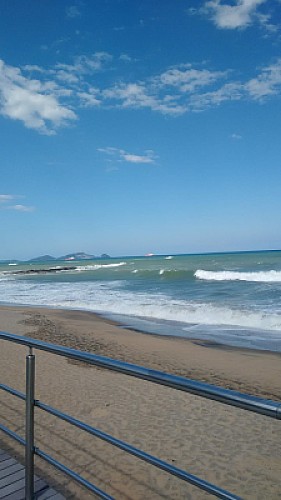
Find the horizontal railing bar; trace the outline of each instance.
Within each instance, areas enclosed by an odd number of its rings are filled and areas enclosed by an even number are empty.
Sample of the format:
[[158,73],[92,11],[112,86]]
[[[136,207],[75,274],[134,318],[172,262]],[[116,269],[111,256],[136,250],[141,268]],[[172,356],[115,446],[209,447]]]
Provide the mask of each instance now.
[[9,429],[5,426],[2,424],[0,424],[0,430],[1,430],[10,437],[12,438],[22,445],[26,446],[26,442],[23,438],[13,431]]
[[281,420],[281,404],[270,400],[266,400],[250,395],[204,383],[178,376],[169,374],[155,370],[109,358],[64,347],[59,345],[49,344],[45,342],[22,336],[14,335],[4,332],[0,332],[0,339],[35,348],[72,359],[83,361],[93,365],[111,370],[141,379],[147,380],[162,385],[220,402],[226,404]]
[[[73,471],[51,457],[42,451],[35,447],[34,451],[37,455],[55,467],[68,475],[93,492],[101,498],[108,500],[115,500],[111,497],[91,483],[83,478],[79,475]],[[26,441],[20,436],[16,433],[12,431],[5,426],[0,423],[0,430],[15,440],[22,445],[26,446]]]
[[101,498],[105,500],[114,500],[114,498],[103,491],[85,479],[81,476],[70,469],[55,459],[38,448],[35,448],[35,454],[62,472],[66,474],[79,483],[94,493]]
[[[236,500],[238,497],[199,478],[167,463],[130,445],[76,419],[38,400],[35,400],[35,406],[81,429],[139,458],[171,474],[220,498],[230,500]],[[24,400],[26,399],[25,394],[10,387],[0,383],[0,388],[7,392]],[[24,439],[22,444],[25,444]]]
[[26,395],[23,393],[4,384],[0,384],[0,390],[3,390],[23,400],[26,400]]
[[[34,451],[37,455],[58,469],[67,474],[100,497],[106,500],[115,500],[110,496],[108,495],[91,483],[80,476],[76,473],[37,448],[35,448]],[[10,437],[12,438],[22,445],[26,446],[26,441],[20,436],[6,427],[0,423],[0,430],[1,430]]]
[[99,438],[155,466],[209,493],[214,495],[219,498],[226,500],[237,500],[241,498],[234,495],[210,483],[169,464],[153,456],[103,432],[89,425],[84,423],[77,419],[68,415],[37,400],[36,400],[34,405],[39,408],[87,432],[94,436]]

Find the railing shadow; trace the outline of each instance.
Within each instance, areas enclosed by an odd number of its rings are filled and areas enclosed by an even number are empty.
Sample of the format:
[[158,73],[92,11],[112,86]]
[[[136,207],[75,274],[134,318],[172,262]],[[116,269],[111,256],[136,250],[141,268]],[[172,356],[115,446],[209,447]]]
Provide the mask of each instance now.
[[[192,394],[269,417],[281,420],[281,404],[274,401],[261,399],[253,396],[173,375],[97,355],[68,348],[4,332],[0,332],[0,339],[27,346],[30,351],[26,358],[26,395],[1,384],[1,389],[26,401],[25,441],[26,467],[26,500],[34,499],[34,481],[33,477],[34,463],[34,455],[38,455],[47,462],[74,479],[79,483],[101,498],[108,500],[112,499],[112,497],[54,458],[35,446],[34,439],[34,417],[35,407],[56,417],[126,452],[202,490],[225,500],[239,500],[237,496],[226,491],[221,488],[182,470],[147,453],[125,442],[115,438],[39,401],[35,401],[35,357],[31,349],[35,348],[41,350],[73,360],[109,370]],[[86,449],[82,450],[92,457],[89,466],[98,461],[104,466],[112,468],[112,464]],[[53,453],[64,459],[65,455],[41,438],[40,443],[47,445]],[[11,431],[0,424],[0,429],[18,441],[23,441],[16,433]],[[122,493],[122,498],[130,500],[124,493],[115,489],[115,493]],[[65,443],[71,446],[73,442],[64,436]],[[106,487],[106,482],[102,477],[96,476]],[[116,466],[116,470],[124,475],[124,471]],[[77,466],[80,473],[85,464]],[[57,433],[57,438],[61,439],[61,433]],[[56,432],[52,431],[55,437]]]

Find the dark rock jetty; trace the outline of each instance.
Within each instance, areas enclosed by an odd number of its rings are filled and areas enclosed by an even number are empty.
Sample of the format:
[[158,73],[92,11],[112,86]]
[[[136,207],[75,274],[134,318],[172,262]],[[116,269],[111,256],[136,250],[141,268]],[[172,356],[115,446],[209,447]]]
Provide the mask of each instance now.
[[63,271],[70,271],[75,270],[78,268],[75,266],[60,266],[56,267],[53,267],[45,269],[35,269],[19,270],[11,272],[5,274],[21,275],[38,274],[42,274],[55,273]]

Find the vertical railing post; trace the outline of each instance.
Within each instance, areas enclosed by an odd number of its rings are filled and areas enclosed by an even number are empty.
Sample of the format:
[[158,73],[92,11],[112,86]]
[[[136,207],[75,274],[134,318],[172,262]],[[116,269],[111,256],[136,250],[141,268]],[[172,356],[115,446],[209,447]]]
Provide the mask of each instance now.
[[35,358],[30,348],[30,354],[26,356],[26,421],[25,434],[26,438],[25,457],[25,500],[33,500],[34,496],[34,412],[35,378]]

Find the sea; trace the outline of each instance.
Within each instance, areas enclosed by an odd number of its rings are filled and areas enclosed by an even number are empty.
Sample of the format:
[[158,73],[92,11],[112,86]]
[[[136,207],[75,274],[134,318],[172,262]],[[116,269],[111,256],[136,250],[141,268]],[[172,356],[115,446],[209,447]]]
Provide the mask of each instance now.
[[87,260],[81,261],[19,262],[13,261],[0,264],[0,303],[8,305],[24,305],[92,311],[105,317],[118,321],[123,327],[158,335],[200,340],[212,344],[281,352],[281,251],[218,253],[195,255],[156,255]]

